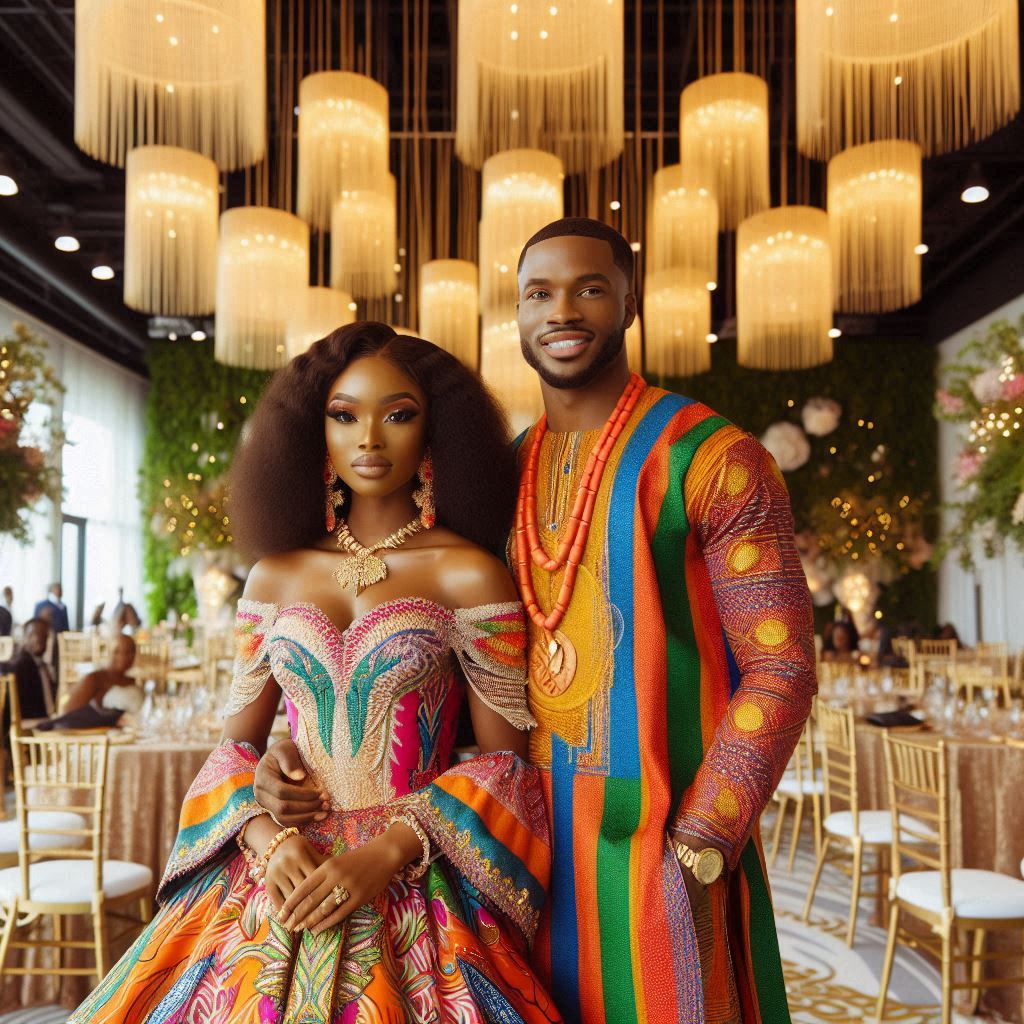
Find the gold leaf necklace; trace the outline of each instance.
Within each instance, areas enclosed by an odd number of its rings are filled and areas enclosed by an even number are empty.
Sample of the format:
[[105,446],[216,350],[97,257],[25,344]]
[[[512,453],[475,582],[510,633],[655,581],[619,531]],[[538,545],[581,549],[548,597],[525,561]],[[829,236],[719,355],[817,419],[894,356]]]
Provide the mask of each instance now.
[[357,595],[363,590],[386,579],[388,574],[387,564],[374,553],[383,550],[395,550],[413,536],[424,529],[423,520],[418,516],[407,525],[369,546],[362,545],[352,535],[346,521],[342,519],[337,529],[337,546],[342,552],[352,557],[345,558],[333,575],[343,590],[353,587]]

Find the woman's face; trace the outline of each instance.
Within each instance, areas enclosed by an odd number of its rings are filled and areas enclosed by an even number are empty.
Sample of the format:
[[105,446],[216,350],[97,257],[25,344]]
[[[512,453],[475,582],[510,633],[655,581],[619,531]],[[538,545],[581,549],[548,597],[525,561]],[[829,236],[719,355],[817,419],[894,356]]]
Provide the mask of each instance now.
[[368,356],[355,360],[333,382],[327,393],[325,434],[328,453],[339,477],[356,495],[379,498],[389,495],[413,481],[424,455],[426,432],[426,396],[418,385],[390,360],[379,356]]
[[844,624],[840,623],[835,626],[832,635],[832,640],[835,650],[843,653],[847,653],[853,651],[853,637],[851,632]]

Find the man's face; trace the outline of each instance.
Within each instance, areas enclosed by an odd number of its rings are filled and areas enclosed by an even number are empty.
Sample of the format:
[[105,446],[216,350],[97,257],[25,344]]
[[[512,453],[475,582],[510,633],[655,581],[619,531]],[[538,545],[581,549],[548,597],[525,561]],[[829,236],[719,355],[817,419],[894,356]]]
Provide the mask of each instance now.
[[579,236],[561,236],[536,243],[527,250],[519,274],[520,296],[518,318],[523,356],[548,386],[561,389],[578,389],[586,386],[622,356],[625,331],[636,315],[636,301],[623,271],[614,262],[611,246],[602,239]]
[[23,643],[24,648],[35,657],[41,657],[45,652],[49,634],[49,628],[45,623],[35,622],[26,628]]
[[57,583],[51,587],[51,591],[58,600],[62,599],[62,588],[61,584]]

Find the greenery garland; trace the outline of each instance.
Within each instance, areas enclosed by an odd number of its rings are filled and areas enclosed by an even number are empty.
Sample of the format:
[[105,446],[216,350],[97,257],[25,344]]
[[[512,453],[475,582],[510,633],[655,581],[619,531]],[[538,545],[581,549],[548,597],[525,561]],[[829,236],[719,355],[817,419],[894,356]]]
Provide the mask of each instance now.
[[1024,315],[1016,325],[1002,319],[990,324],[983,336],[973,338],[943,370],[946,386],[936,392],[935,414],[941,419],[966,426],[964,446],[958,456],[954,472],[958,490],[964,498],[947,506],[954,514],[954,524],[941,540],[935,558],[956,550],[960,564],[967,570],[974,569],[976,544],[979,540],[987,558],[997,555],[1008,538],[1024,553],[1024,345]]
[[[0,535],[8,535],[21,544],[30,541],[29,512],[44,496],[59,505],[62,493],[61,475],[56,459],[65,441],[60,416],[52,414],[65,390],[49,362],[47,344],[22,322],[14,322],[9,335],[0,340]],[[30,423],[30,411],[40,407],[46,410],[46,418],[37,428]]]
[[229,501],[225,488],[226,475],[239,435],[268,377],[267,373],[224,366],[213,359],[213,341],[153,342],[148,355],[150,382],[145,415],[145,441],[139,493],[147,521],[143,542],[147,605],[151,622],[163,619],[171,609],[194,617],[196,608],[190,558],[198,552],[226,550],[231,548]]

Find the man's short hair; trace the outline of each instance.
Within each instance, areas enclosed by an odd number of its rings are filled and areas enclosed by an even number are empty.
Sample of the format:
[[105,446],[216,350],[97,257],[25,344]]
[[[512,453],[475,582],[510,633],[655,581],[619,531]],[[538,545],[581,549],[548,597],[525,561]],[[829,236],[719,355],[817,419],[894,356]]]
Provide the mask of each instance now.
[[626,238],[612,227],[595,219],[579,217],[566,217],[548,224],[535,233],[526,243],[520,255],[517,271],[521,270],[527,250],[535,244],[555,237],[583,237],[596,238],[607,242],[611,248],[614,263],[625,275],[628,285],[632,288],[634,269],[634,254]]
[[51,624],[48,620],[38,616],[36,616],[24,622],[22,628],[24,632],[36,625],[42,625],[49,631],[51,628]]

